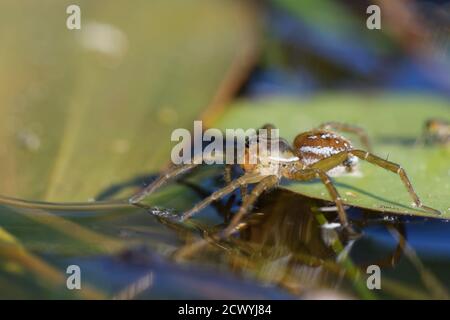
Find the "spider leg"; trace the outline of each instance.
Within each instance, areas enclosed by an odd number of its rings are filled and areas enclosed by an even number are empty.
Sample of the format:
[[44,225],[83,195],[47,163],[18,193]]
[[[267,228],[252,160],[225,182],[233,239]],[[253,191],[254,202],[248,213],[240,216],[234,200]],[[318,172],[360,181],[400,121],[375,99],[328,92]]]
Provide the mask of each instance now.
[[[231,183],[232,179],[231,173],[232,169],[232,165],[227,165],[229,164],[225,165],[224,179],[226,183],[227,184]],[[247,195],[247,185],[243,185],[240,187],[240,191],[242,199],[244,200]]]
[[329,176],[326,173],[326,171],[316,168],[312,168],[310,169],[305,169],[298,172],[294,174],[293,178],[299,180],[310,180],[316,178],[320,178],[323,183],[327,189],[329,193],[331,198],[335,204],[337,208],[340,221],[343,227],[351,233],[355,232],[349,227],[347,215],[340,195],[337,190]]
[[423,209],[435,214],[441,214],[440,211],[424,205],[423,204],[414,189],[405,171],[401,166],[397,164],[374,155],[369,152],[361,150],[347,150],[349,151],[344,151],[329,157],[321,160],[313,164],[311,168],[319,169],[325,171],[325,172],[341,164],[349,155],[353,155],[361,159],[397,174],[400,178],[414,202],[416,206]]
[[232,165],[227,164],[225,165],[224,174],[224,179],[226,184],[227,184],[231,183],[232,179]]
[[370,140],[368,136],[366,131],[362,128],[344,123],[336,122],[328,122],[322,124],[318,127],[319,129],[332,130],[337,130],[339,131],[352,133],[357,135],[361,141],[364,147],[371,152],[372,149],[371,146]]
[[183,247],[175,252],[174,257],[177,260],[182,259],[200,250],[205,246],[212,241],[219,241],[230,236],[238,231],[243,229],[247,227],[247,223],[240,223],[245,216],[251,208],[254,203],[258,198],[261,193],[278,183],[278,178],[275,176],[269,176],[262,179],[255,187],[252,192],[247,198],[239,210],[235,215],[232,220],[227,227],[220,232],[213,235],[208,239],[204,238],[197,241],[189,245]]
[[264,124],[261,128],[262,129],[270,130],[272,129],[276,129],[276,128],[273,124],[268,123]]
[[208,197],[203,200],[197,204],[191,209],[182,214],[179,220],[183,221],[193,216],[193,215],[207,206],[212,202],[219,199],[232,192],[238,188],[249,183],[253,183],[258,176],[257,174],[246,174],[233,181],[229,184],[221,189],[214,192]]
[[135,194],[128,199],[129,203],[134,204],[138,203],[151,194],[171,179],[177,176],[185,173],[196,167],[201,164],[203,160],[217,160],[217,156],[212,158],[208,158],[203,159],[202,155],[195,156],[189,164],[184,164],[172,166],[163,173],[154,181],[149,185]]
[[141,201],[163,185],[171,179],[192,169],[199,165],[193,163],[191,164],[187,164],[178,166],[174,166],[168,169],[165,173],[161,174],[158,178],[149,185],[135,194],[129,198],[129,203],[135,204]]
[[242,205],[237,213],[233,217],[233,218],[229,224],[221,233],[220,237],[225,238],[231,235],[235,230],[244,216],[250,211],[253,205],[261,194],[266,190],[274,186],[278,183],[278,177],[274,175],[268,176],[262,179],[255,187],[249,195],[245,197]]
[[242,201],[246,201],[245,200],[248,194],[248,190],[247,185],[244,185],[240,187],[241,197],[242,197]]

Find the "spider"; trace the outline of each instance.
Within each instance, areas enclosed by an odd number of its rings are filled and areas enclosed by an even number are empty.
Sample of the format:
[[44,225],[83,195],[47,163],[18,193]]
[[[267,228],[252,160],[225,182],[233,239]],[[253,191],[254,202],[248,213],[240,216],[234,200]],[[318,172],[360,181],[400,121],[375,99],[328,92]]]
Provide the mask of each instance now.
[[[309,131],[297,135],[291,146],[284,138],[266,138],[272,143],[278,143],[278,154],[267,153],[262,156],[258,154],[256,165],[245,162],[241,166],[245,174],[231,182],[231,165],[225,165],[225,178],[227,185],[221,189],[217,190],[180,216],[180,222],[188,219],[211,203],[241,188],[242,196],[242,204],[238,211],[233,217],[227,227],[222,231],[221,236],[226,237],[231,235],[242,219],[251,209],[258,198],[263,192],[275,187],[279,184],[282,178],[292,180],[307,181],[315,179],[320,179],[326,188],[337,209],[339,219],[343,228],[353,234],[353,230],[349,225],[343,202],[328,173],[339,168],[349,172],[354,170],[359,160],[364,160],[398,175],[408,191],[416,206],[435,214],[441,214],[438,210],[423,205],[415,191],[405,171],[400,165],[381,158],[367,151],[354,148],[350,141],[335,131],[349,132],[358,135],[367,150],[371,150],[366,132],[357,126],[334,122],[329,122]],[[132,204],[139,205],[139,202],[159,188],[169,180],[192,169],[198,165],[193,163],[171,167],[151,184],[134,195],[128,200]],[[256,184],[251,193],[247,195],[247,188],[248,184]],[[267,129],[274,129],[273,125],[268,124],[261,128]],[[247,157],[250,148],[245,148]]]
[[433,119],[428,119],[425,124],[424,131],[422,139],[425,143],[431,144],[450,145],[450,123],[444,120],[435,118]]

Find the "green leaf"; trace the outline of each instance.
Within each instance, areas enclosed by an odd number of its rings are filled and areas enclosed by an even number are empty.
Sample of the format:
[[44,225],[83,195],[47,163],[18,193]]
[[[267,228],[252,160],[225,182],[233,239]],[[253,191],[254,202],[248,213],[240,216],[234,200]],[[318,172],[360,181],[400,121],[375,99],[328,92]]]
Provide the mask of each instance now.
[[[297,134],[311,129],[324,122],[337,121],[357,125],[366,129],[373,142],[375,154],[402,165],[409,176],[414,187],[424,204],[440,210],[442,214],[439,218],[450,218],[450,148],[441,146],[424,146],[414,143],[422,133],[424,123],[426,119],[435,117],[450,120],[450,107],[447,101],[425,96],[359,95],[330,94],[304,99],[299,99],[279,97],[256,101],[242,101],[232,106],[216,125],[220,128],[257,128],[268,122],[275,124],[280,130],[280,135],[291,141]],[[361,176],[346,175],[334,179],[342,197],[347,204],[378,211],[436,217],[419,208],[414,208],[408,193],[397,175],[363,161],[360,168]],[[284,187],[310,197],[321,199],[330,200],[328,193],[320,181],[289,183]],[[344,134],[350,138],[358,145],[357,138]]]
[[236,1],[200,0],[189,1],[171,0],[119,2],[101,1],[78,1],[81,11],[81,30],[67,30],[66,25],[66,9],[70,2],[8,1],[0,3],[0,30],[12,30],[2,33],[2,49],[0,55],[0,194],[31,200],[52,201],[86,201],[94,198],[107,188],[159,169],[170,159],[171,133],[175,128],[187,127],[208,107],[218,106],[228,98],[239,82],[238,73],[244,73],[254,52],[254,18],[246,6]]
[[[117,188],[116,197],[122,197],[141,185],[135,179],[158,171],[169,161],[172,144],[170,137],[174,128],[187,127],[205,111],[212,112],[229,99],[252,64],[255,51],[255,17],[247,6],[237,1],[203,0],[167,0],[118,2],[81,0],[76,3],[81,9],[81,30],[67,30],[66,25],[66,9],[71,1],[19,1],[8,0],[0,2],[0,29],[2,33],[2,49],[0,53],[0,282],[1,298],[94,298],[109,297],[133,281],[139,273],[125,266],[123,272],[113,274],[111,266],[133,265],[121,260],[121,252],[144,246],[154,254],[165,254],[179,244],[178,234],[167,228],[144,210],[119,203],[85,203],[111,189]],[[66,267],[72,263],[83,264],[83,293],[70,292],[66,286]],[[168,196],[165,201],[163,193],[160,201],[166,206],[183,202],[182,197]],[[156,275],[165,274],[167,268],[152,265]],[[77,205],[31,201],[85,202]],[[150,295],[162,296],[161,292],[151,291]],[[15,200],[7,197],[22,198],[30,201]],[[179,273],[167,271],[176,278]],[[198,198],[190,197],[189,205]],[[101,267],[94,266],[102,258]]]

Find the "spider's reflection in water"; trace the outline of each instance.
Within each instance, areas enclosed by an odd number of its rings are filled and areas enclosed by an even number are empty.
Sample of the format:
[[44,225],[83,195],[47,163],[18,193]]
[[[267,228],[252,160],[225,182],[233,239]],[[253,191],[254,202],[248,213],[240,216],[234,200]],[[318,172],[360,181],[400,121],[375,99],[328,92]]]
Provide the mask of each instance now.
[[[308,297],[315,294],[318,289],[338,289],[341,295],[342,289],[351,285],[351,276],[347,266],[340,262],[351,251],[354,240],[347,238],[348,233],[322,226],[320,217],[330,222],[338,221],[336,210],[321,212],[320,208],[330,205],[330,202],[312,199],[284,189],[276,188],[262,195],[253,210],[240,226],[239,230],[226,240],[215,239],[214,235],[227,226],[232,217],[234,209],[238,208],[240,199],[236,199],[236,194],[212,204],[223,220],[219,225],[204,224],[200,218],[188,221],[200,231],[200,237],[188,227],[172,220],[159,217],[160,222],[175,231],[184,243],[174,252],[173,257],[177,260],[184,260],[207,265],[215,265],[222,271],[224,267],[245,279],[250,278],[271,285],[277,285],[294,294]],[[363,219],[351,218],[355,226],[364,227],[373,223],[387,225],[388,228],[395,228],[404,236],[403,225],[384,220],[382,216],[371,213],[366,214],[358,209],[349,209],[350,214],[354,211],[362,213]],[[177,183],[187,186],[202,198],[206,197],[221,182],[222,176],[216,174],[215,178],[207,179],[203,189],[196,183],[189,182],[189,176],[180,179]],[[392,253],[383,259],[375,261],[367,261],[355,267],[365,272],[366,265],[375,264],[386,267],[395,265],[401,256],[404,243],[400,242]],[[137,181],[132,181],[124,186],[135,185]]]
[[[260,198],[255,208],[237,232],[228,240],[220,241],[212,236],[225,226],[223,225],[202,229],[204,238],[208,241],[190,238],[187,244],[183,246],[175,252],[174,257],[185,260],[210,262],[217,260],[222,268],[225,264],[235,273],[244,277],[249,277],[273,285],[277,285],[295,294],[308,294],[318,289],[331,289],[344,288],[351,284],[348,280],[350,275],[347,268],[341,262],[350,250],[355,240],[349,239],[337,229],[330,229],[321,225],[319,216],[326,217],[327,221],[334,221],[337,216],[336,212],[320,213],[319,208],[324,206],[327,202],[308,198],[283,189],[276,189],[267,193]],[[225,222],[229,219],[229,207],[218,202],[217,207],[219,212],[224,216]],[[401,251],[397,248],[391,257],[387,257],[386,261],[391,264],[397,260]],[[368,222],[364,219],[362,225]]]
[[[317,205],[317,201],[298,196],[288,191],[277,189],[261,198],[256,211],[264,214],[254,216],[249,222],[249,226],[241,232],[236,242],[237,245],[248,245],[247,255],[257,261],[257,272],[259,277],[280,285],[290,291],[301,293],[311,289],[322,287],[333,287],[339,284],[343,275],[338,265],[334,263],[337,258],[337,253],[333,250],[329,241],[335,235],[339,235],[333,230],[322,229],[310,207]],[[230,262],[235,272],[245,272],[248,266],[240,261],[239,256],[230,255]],[[349,244],[346,238],[343,245]],[[329,260],[328,267],[323,264]]]

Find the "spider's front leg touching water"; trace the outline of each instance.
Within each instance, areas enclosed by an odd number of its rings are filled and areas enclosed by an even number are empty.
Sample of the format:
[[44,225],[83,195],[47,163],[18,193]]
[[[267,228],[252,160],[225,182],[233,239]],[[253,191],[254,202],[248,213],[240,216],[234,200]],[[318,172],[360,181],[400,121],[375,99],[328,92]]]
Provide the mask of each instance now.
[[331,169],[342,164],[342,162],[348,159],[349,155],[355,156],[361,159],[397,174],[400,178],[414,202],[416,206],[434,214],[441,214],[441,212],[428,206],[424,206],[414,189],[404,169],[399,165],[390,161],[381,158],[370,153],[366,151],[360,150],[347,150],[331,156],[327,158],[321,160],[315,163],[310,167],[313,169],[318,169],[326,172]]
[[176,251],[173,257],[177,260],[182,259],[200,250],[209,243],[223,240],[231,236],[247,225],[241,222],[251,209],[258,198],[263,192],[277,185],[279,181],[276,176],[266,176],[254,187],[251,193],[247,196],[239,210],[234,216],[232,220],[225,229],[207,238],[203,238],[189,245],[184,246]]
[[233,217],[231,221],[227,227],[221,232],[221,237],[224,238],[230,236],[239,224],[242,219],[252,208],[254,204],[261,194],[265,191],[277,185],[279,181],[277,176],[271,175],[272,176],[267,176],[260,181],[254,188],[250,194],[243,199],[243,202],[239,210]]
[[335,204],[337,208],[340,221],[343,227],[351,233],[355,233],[348,223],[348,219],[344,207],[342,200],[336,188],[329,177],[324,170],[314,168],[304,169],[294,173],[291,178],[297,180],[304,181],[311,180],[316,178],[320,178],[323,184],[324,184],[328,191],[332,200]]
[[203,200],[197,204],[191,209],[182,214],[180,218],[182,222],[183,221],[191,217],[196,213],[209,205],[210,203],[223,197],[240,187],[248,185],[248,184],[257,182],[261,179],[259,175],[254,173],[247,173],[228,184],[224,187],[214,192],[208,197]]

